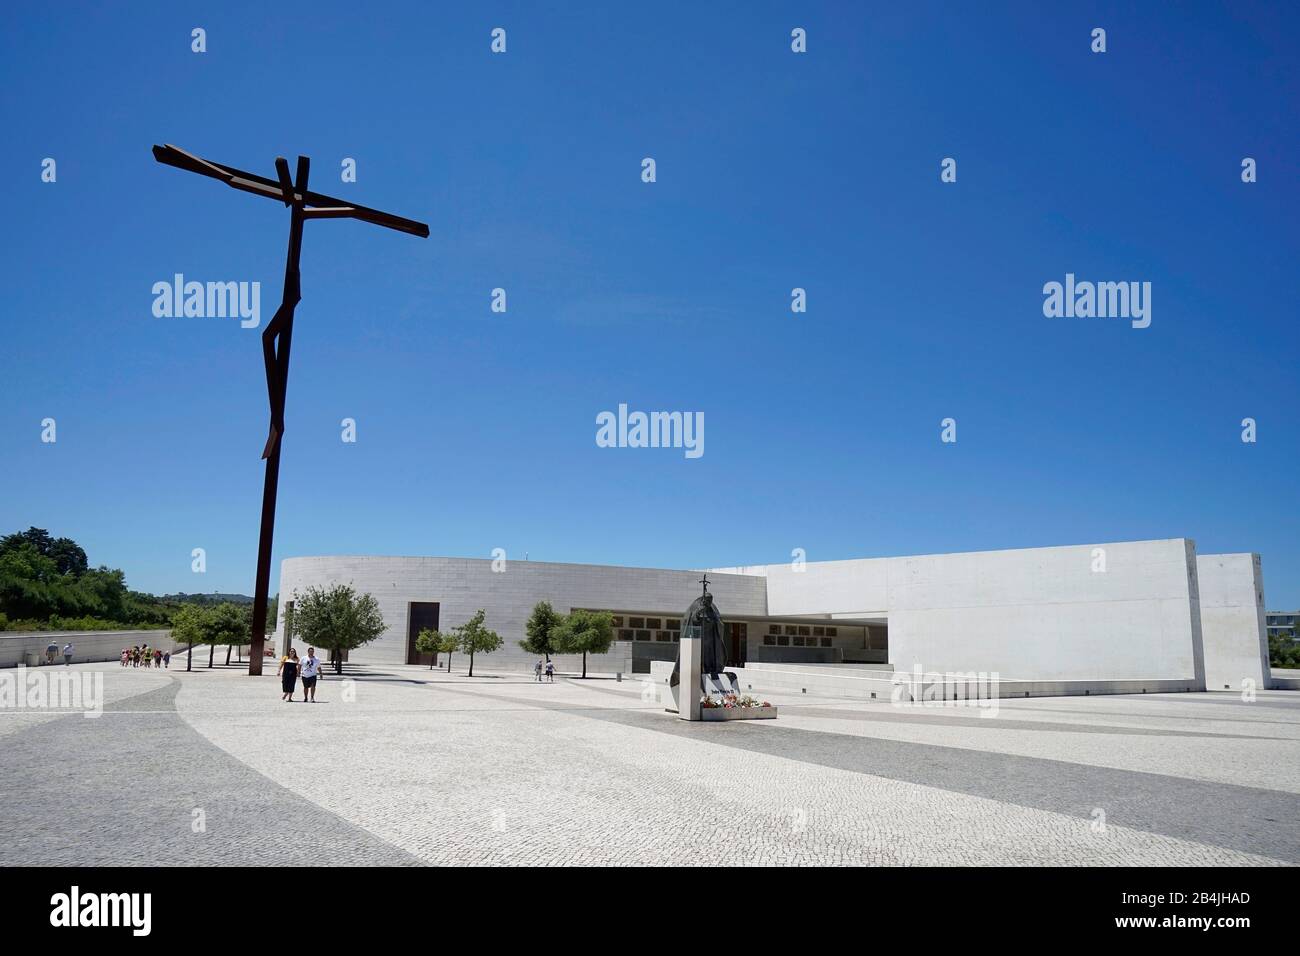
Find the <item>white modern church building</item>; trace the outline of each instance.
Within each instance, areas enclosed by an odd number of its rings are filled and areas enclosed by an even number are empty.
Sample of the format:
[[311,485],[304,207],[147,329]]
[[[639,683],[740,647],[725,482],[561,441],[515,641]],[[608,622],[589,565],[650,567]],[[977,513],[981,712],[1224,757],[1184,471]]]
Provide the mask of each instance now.
[[[1258,554],[1197,555],[1193,540],[1180,538],[1119,543],[708,569],[708,581],[726,625],[727,657],[748,688],[869,697],[883,693],[893,672],[997,674],[1002,696],[1264,689],[1274,685],[1269,670],[1261,563]],[[547,600],[560,614],[581,607],[613,613],[617,641],[608,654],[589,657],[589,671],[648,675],[653,662],[673,660],[683,612],[700,592],[701,571],[446,557],[315,556],[285,559],[281,566],[280,605],[288,613],[296,593],[314,585],[349,584],[376,597],[388,628],[378,640],[351,653],[351,661],[384,665],[434,663],[414,646],[422,628],[450,629],[484,608],[487,625],[505,637],[505,647],[478,663],[485,670],[529,669],[536,660],[517,645],[534,604]],[[277,648],[290,640],[280,613]],[[579,661],[558,658],[561,669],[578,669]]]

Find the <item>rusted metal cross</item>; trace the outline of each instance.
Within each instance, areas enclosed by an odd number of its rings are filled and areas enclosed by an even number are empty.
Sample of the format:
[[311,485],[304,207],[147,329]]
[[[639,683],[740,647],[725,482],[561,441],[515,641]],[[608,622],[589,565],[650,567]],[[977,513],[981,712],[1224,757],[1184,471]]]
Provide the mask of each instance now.
[[269,434],[261,456],[266,462],[251,636],[249,675],[261,675],[281,446],[294,315],[301,296],[299,264],[304,221],[311,219],[354,218],[427,239],[430,228],[425,224],[307,190],[310,159],[298,156],[295,179],[290,179],[287,159],[276,157],[276,181],[198,157],[171,145],[153,146],[153,155],[158,162],[220,180],[233,188],[283,202],[292,212],[282,302],[261,336],[270,412]]

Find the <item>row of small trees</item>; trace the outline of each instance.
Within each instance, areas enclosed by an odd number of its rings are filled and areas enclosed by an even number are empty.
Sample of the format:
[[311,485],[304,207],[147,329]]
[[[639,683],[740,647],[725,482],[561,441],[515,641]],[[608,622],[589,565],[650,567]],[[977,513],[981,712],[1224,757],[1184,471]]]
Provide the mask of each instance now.
[[[336,671],[341,671],[342,653],[373,641],[383,632],[385,625],[376,600],[370,594],[358,594],[351,586],[338,584],[327,588],[311,587],[295,595],[292,612],[286,615],[285,626],[296,642],[334,652]],[[526,625],[526,638],[518,643],[529,654],[543,655],[549,661],[552,654],[582,654],[582,678],[587,677],[587,654],[608,652],[614,638],[612,614],[576,608],[568,615],[558,614],[548,601],[536,604]],[[172,631],[173,641],[191,646],[186,669],[192,666],[192,646],[206,643],[210,649],[208,667],[212,667],[216,645],[227,645],[227,664],[231,648],[250,644],[251,609],[226,602],[215,606],[185,605],[176,611]],[[485,609],[480,609],[466,622],[445,632],[426,628],[417,635],[416,647],[423,653],[447,653],[450,670],[450,655],[458,651],[469,655],[469,674],[472,678],[476,654],[494,653],[505,643],[498,633],[485,626]]]
[[[341,672],[342,653],[377,639],[386,627],[376,600],[370,594],[359,594],[349,585],[335,585],[327,588],[314,586],[296,594],[292,614],[286,617],[286,627],[297,643],[334,652],[336,672]],[[206,644],[210,650],[208,666],[212,668],[215,646],[227,645],[227,665],[231,649],[251,644],[251,606],[222,603],[215,605],[184,604],[173,614],[172,637],[174,642],[190,645],[186,669],[192,668],[192,646]]]
[[214,648],[219,644],[227,646],[227,665],[229,661],[230,648],[246,646],[251,643],[251,606],[242,606],[227,602],[210,606],[191,604],[182,605],[174,612],[171,632],[172,642],[187,644],[187,670],[192,668],[192,649],[195,644],[207,644],[210,650],[208,668],[213,667]]
[[[566,615],[557,613],[550,603],[543,601],[535,606],[526,625],[526,638],[517,643],[528,653],[543,656],[549,661],[552,654],[582,654],[582,678],[586,677],[587,653],[606,653],[615,638],[611,613],[577,609]],[[469,621],[446,632],[426,628],[417,635],[416,647],[421,653],[448,654],[449,671],[451,656],[457,650],[470,656],[469,673],[472,678],[475,655],[494,652],[505,643],[500,635],[485,626],[485,611],[480,608]]]
[[448,655],[448,671],[450,671],[451,654],[458,650],[469,655],[469,667],[468,676],[473,677],[474,660],[476,653],[490,653],[499,649],[505,643],[498,633],[484,626],[485,610],[480,608],[469,621],[446,632],[425,628],[417,636],[416,647],[422,653],[444,653]]
[[525,628],[526,638],[518,643],[529,654],[543,655],[549,661],[552,654],[582,654],[582,677],[586,679],[587,653],[606,653],[614,640],[613,617],[609,612],[576,609],[567,615],[557,613],[549,602],[543,601],[535,605]]

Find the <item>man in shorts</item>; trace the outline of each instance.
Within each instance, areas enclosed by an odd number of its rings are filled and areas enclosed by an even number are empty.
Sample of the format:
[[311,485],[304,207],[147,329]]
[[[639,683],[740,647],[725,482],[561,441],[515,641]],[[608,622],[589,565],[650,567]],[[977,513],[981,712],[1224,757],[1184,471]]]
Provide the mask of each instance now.
[[304,702],[314,702],[316,685],[320,669],[320,661],[316,656],[314,647],[309,647],[305,656],[300,662],[300,672],[304,693]]

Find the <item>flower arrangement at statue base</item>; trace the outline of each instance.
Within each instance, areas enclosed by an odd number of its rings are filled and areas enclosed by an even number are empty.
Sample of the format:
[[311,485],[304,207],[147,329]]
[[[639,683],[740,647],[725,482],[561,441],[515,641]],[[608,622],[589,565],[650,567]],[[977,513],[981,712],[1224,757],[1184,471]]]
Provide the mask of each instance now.
[[765,701],[761,701],[748,694],[741,695],[730,693],[718,696],[705,694],[701,702],[701,720],[708,721],[758,719],[773,719],[777,717],[777,708]]

